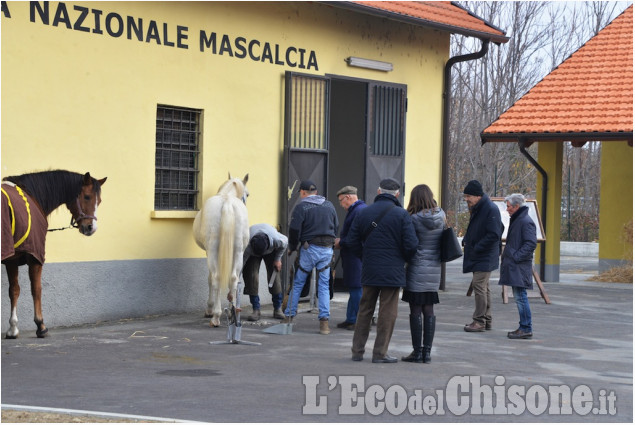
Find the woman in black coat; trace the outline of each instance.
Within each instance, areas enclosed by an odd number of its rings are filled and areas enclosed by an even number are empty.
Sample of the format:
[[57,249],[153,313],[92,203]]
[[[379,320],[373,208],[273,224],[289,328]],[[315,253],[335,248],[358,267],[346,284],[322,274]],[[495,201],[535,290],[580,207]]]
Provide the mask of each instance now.
[[526,290],[533,288],[533,254],[537,244],[536,231],[535,225],[528,213],[529,209],[525,205],[525,197],[521,194],[512,194],[505,198],[508,212],[510,216],[510,222],[505,245],[501,260],[499,285],[511,286],[518,309],[520,318],[518,330],[507,333],[509,339],[531,339],[533,335],[532,328],[531,312]]

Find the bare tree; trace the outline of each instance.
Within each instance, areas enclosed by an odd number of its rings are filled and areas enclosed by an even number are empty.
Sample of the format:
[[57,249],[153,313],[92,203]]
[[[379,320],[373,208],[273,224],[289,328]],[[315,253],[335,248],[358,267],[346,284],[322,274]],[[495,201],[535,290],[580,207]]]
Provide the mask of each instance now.
[[[452,94],[449,143],[450,159],[448,166],[448,205],[450,219],[461,234],[464,229],[465,218],[458,213],[465,210],[461,195],[464,185],[471,179],[479,179],[488,193],[497,197],[516,191],[535,197],[536,172],[514,143],[491,143],[481,146],[480,133],[543,78],[629,5],[625,2],[530,2],[526,1],[506,2],[489,1],[485,2],[460,2],[461,6],[500,28],[504,28],[511,37],[508,43],[492,47],[487,55],[480,60],[464,62],[455,65],[452,74]],[[599,187],[595,188],[591,181],[597,183],[599,166],[600,149],[599,143],[582,149],[566,145],[565,159],[573,174],[571,182],[575,188],[576,209],[593,212],[598,210],[589,207],[585,202],[595,202],[599,205]],[[451,57],[479,50],[478,40],[457,35],[451,38]],[[535,157],[538,148],[534,145],[527,150]]]

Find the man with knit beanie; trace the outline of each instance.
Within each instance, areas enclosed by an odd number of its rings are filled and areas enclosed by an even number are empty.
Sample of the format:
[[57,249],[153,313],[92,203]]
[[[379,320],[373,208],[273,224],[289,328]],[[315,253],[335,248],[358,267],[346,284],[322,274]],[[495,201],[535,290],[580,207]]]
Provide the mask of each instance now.
[[475,307],[472,323],[465,325],[464,330],[468,332],[481,332],[492,329],[491,302],[491,295],[489,285],[490,276],[492,271],[498,269],[503,227],[499,209],[483,191],[481,183],[476,180],[471,180],[465,187],[463,196],[469,208],[470,214],[470,219],[466,233],[463,239],[464,250],[463,261],[463,273],[473,273],[472,284],[475,301]]

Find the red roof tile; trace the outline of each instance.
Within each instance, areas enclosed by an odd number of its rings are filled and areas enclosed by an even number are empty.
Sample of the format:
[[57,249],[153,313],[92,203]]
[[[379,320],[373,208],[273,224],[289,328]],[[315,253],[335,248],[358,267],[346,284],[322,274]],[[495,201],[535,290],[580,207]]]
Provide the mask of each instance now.
[[488,23],[484,20],[472,14],[466,10],[448,1],[355,1],[349,2],[335,1],[333,2],[324,2],[330,5],[370,14],[422,26],[430,27],[454,33],[486,39],[499,43],[504,43],[508,41],[504,31]]
[[481,133],[482,141],[515,141],[516,137],[526,136],[543,139],[568,140],[570,135],[575,139],[602,140],[596,136],[613,138],[622,134],[632,139],[633,123],[633,7],[632,5],[555,69]]

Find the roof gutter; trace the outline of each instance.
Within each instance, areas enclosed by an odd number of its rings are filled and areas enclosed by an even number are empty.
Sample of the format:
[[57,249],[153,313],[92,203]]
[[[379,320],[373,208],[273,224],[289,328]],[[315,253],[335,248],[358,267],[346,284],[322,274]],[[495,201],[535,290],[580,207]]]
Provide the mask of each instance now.
[[590,132],[532,133],[521,132],[515,133],[481,133],[481,142],[483,146],[485,143],[508,142],[517,142],[522,139],[530,143],[537,142],[573,142],[610,141],[626,141],[632,146],[633,132],[618,132]]
[[[540,165],[525,149],[532,143],[525,138],[521,138],[518,142],[519,150],[537,170],[541,175],[543,180],[542,184],[541,207],[541,212],[543,224],[543,228],[546,235],[547,227],[547,204],[548,182],[548,177],[547,173]],[[545,276],[545,267],[546,255],[544,242],[541,242],[542,246],[540,253],[540,277],[544,282]]]
[[[444,68],[443,105],[442,152],[441,181],[441,204],[443,209],[447,211],[448,189],[447,177],[448,173],[449,149],[449,125],[451,98],[451,74],[452,66],[458,63],[478,59],[484,57],[487,53],[489,49],[490,40],[485,39],[481,39],[482,43],[480,51],[468,54],[451,57],[447,62]],[[445,290],[445,263],[442,263],[441,274],[441,279],[440,290]]]

